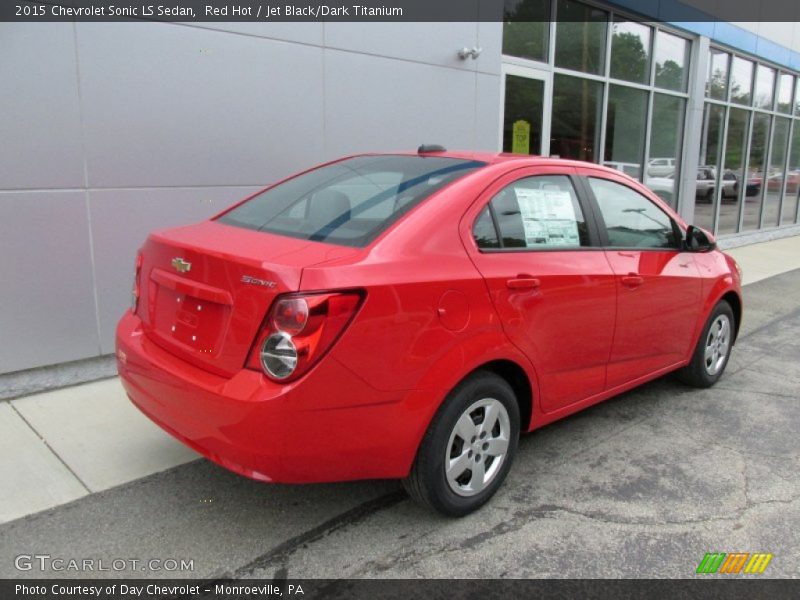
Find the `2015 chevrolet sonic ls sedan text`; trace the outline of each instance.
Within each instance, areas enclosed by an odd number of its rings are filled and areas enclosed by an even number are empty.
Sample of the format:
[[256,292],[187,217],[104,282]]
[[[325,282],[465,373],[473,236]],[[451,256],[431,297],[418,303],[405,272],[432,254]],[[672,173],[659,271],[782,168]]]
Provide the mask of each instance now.
[[254,479],[276,482],[316,482],[370,478],[402,478],[409,493],[420,502],[448,515],[465,515],[491,498],[509,471],[520,435],[672,371],[694,386],[714,385],[724,370],[742,318],[740,272],[734,260],[717,249],[710,234],[690,226],[648,189],[620,172],[587,163],[535,157],[447,152],[441,147],[421,147],[417,153],[361,155],[325,164],[266,188],[206,222],[152,233],[137,256],[132,309],[123,316],[117,329],[117,362],[122,381],[133,403],[164,429],[216,463]]

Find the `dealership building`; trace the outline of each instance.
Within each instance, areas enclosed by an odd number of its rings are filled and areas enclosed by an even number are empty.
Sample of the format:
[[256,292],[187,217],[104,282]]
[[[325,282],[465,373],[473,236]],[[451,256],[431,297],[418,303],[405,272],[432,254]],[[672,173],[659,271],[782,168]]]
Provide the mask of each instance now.
[[667,2],[579,2],[575,0],[507,0],[505,22],[389,23],[168,23],[138,22],[0,23],[0,139],[0,299],[0,384],[17,385],[56,365],[64,381],[111,370],[115,324],[129,303],[135,252],[150,230],[203,220],[263,185],[323,161],[358,152],[414,149],[423,141],[451,148],[553,155],[605,164],[634,176],[677,209],[686,220],[715,232],[725,246],[797,234],[800,174],[800,22],[732,22],[710,18],[718,1],[696,0],[685,8],[686,19],[663,21],[660,11]]

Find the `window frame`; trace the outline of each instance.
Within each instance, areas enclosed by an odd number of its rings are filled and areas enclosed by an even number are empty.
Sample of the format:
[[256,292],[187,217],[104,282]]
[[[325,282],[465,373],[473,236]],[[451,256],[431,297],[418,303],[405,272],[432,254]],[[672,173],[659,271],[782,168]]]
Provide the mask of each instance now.
[[[600,234],[593,209],[585,191],[584,184],[581,177],[574,168],[560,167],[543,167],[523,167],[506,173],[492,182],[480,195],[469,211],[471,215],[467,221],[468,225],[468,234],[474,249],[481,254],[531,253],[556,252],[603,251]],[[589,240],[589,245],[574,247],[545,247],[541,248],[529,247],[502,247],[502,239],[497,218],[491,203],[498,193],[507,187],[519,181],[534,177],[545,177],[548,176],[562,176],[567,177],[573,187],[577,201],[586,223]],[[500,242],[501,248],[483,248],[479,247],[474,235],[474,226],[487,206],[495,230],[495,234]]]
[[[594,212],[594,218],[599,232],[601,244],[604,250],[621,250],[651,252],[671,252],[680,253],[686,251],[685,242],[685,230],[677,219],[659,202],[621,178],[614,177],[607,173],[598,171],[590,174],[585,173],[581,174],[585,191]],[[641,196],[666,216],[669,220],[677,243],[674,247],[617,246],[611,245],[607,227],[599,204],[589,181],[590,178],[605,180],[627,188]]]

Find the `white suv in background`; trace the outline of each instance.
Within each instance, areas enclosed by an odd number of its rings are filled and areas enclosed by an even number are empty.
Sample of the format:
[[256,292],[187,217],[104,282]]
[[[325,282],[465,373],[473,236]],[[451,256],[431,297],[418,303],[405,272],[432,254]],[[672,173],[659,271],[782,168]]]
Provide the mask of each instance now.
[[647,171],[647,175],[651,177],[664,177],[673,173],[674,173],[676,165],[676,158],[654,158],[648,161]]

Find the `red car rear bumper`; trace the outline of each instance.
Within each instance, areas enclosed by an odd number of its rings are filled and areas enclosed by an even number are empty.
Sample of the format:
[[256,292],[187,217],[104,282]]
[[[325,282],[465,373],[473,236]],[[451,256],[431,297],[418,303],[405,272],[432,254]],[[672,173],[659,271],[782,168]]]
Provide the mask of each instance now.
[[170,434],[216,463],[252,479],[289,483],[336,481],[375,478],[400,478],[407,475],[433,406],[434,394],[430,391],[377,391],[329,355],[299,381],[284,385],[274,383],[259,372],[243,369],[231,378],[220,377],[191,365],[160,348],[144,335],[139,318],[128,311],[117,327],[117,363],[123,385],[134,404],[146,415]]

